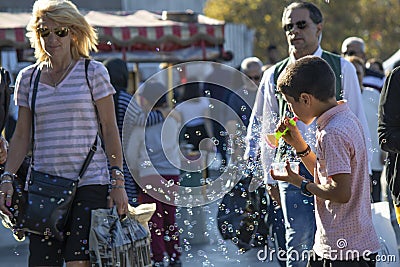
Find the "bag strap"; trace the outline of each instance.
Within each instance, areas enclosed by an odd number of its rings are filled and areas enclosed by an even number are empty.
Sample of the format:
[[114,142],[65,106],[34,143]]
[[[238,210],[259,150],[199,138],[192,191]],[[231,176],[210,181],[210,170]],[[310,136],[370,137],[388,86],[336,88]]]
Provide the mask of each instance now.
[[88,73],[89,65],[91,60],[89,58],[85,58],[85,68],[86,80],[89,88],[91,92],[92,103],[93,103],[95,110],[96,115],[98,122],[98,133],[101,139],[102,139],[102,129],[101,124],[99,120],[99,116],[98,111],[95,100],[94,101],[93,93],[93,89],[89,81]]
[[11,90],[10,85],[11,81],[9,72],[5,69],[2,67],[0,67],[0,108],[3,114],[1,115],[0,116],[0,134],[2,133],[1,132],[5,126],[8,118],[8,116],[10,101]]
[[[38,85],[40,78],[41,72],[41,68],[37,68],[37,74],[34,81],[34,85],[32,94],[31,107],[31,115],[32,123],[31,121],[32,126],[31,137],[32,148],[33,150],[34,140],[34,136],[35,126],[34,121],[35,107]],[[97,142],[98,134],[96,134],[95,140],[91,147],[85,160],[82,166],[78,176],[77,182],[80,182],[79,181],[86,171],[92,158],[97,150]],[[88,68],[88,63],[86,67],[86,62],[91,60],[89,60],[85,59],[85,73],[87,82],[90,89],[91,89],[91,87],[89,83],[87,72]],[[32,153],[32,159],[31,164],[33,167],[34,161],[34,153]],[[91,96],[93,101],[93,99],[92,90],[90,90]],[[95,105],[96,112],[96,116],[98,115],[96,106]],[[32,80],[32,75],[31,78]]]

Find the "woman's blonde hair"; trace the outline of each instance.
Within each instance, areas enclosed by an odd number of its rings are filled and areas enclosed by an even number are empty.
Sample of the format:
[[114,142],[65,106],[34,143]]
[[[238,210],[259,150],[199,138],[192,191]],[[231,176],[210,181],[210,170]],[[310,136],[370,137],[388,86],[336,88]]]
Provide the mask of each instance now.
[[69,27],[71,36],[71,52],[73,60],[77,60],[81,57],[88,58],[90,51],[97,51],[98,38],[95,30],[86,20],[84,16],[80,13],[75,4],[67,0],[38,0],[33,4],[32,16],[26,28],[28,33],[26,34],[30,41],[31,47],[35,49],[35,55],[37,62],[48,61],[49,57],[42,46],[40,41],[40,37],[37,31],[38,25],[41,18],[45,17],[52,20],[58,24]]

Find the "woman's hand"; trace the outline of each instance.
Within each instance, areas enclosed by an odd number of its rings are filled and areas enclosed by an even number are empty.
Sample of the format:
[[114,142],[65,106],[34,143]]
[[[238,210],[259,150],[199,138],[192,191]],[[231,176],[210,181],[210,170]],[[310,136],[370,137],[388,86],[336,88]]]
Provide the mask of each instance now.
[[[12,214],[7,207],[10,207],[12,204],[12,197],[14,192],[13,187],[11,182],[7,182],[0,185],[0,211],[4,213],[6,215],[10,217],[12,217]],[[3,179],[8,179],[8,177],[7,177]]]
[[113,186],[110,192],[109,199],[109,208],[111,208],[115,205],[117,206],[117,210],[119,215],[122,215],[127,214],[128,210],[128,199],[126,191],[124,187],[122,186]]

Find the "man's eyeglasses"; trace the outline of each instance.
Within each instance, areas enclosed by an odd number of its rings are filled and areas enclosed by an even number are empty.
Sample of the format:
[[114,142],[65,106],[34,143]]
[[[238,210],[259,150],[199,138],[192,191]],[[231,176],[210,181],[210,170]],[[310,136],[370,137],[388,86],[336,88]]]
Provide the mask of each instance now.
[[305,29],[307,25],[307,21],[301,20],[303,21],[299,21],[293,24],[294,23],[285,24],[283,27],[284,31],[286,32],[290,32],[294,29],[294,25],[296,25],[298,29]]
[[65,37],[67,36],[69,32],[69,28],[64,26],[63,27],[59,27],[53,28],[51,31],[49,28],[45,27],[41,27],[37,29],[38,34],[42,37],[44,38],[49,36],[51,32],[52,32],[59,37]]
[[347,51],[343,53],[345,56],[353,56],[357,54],[357,52],[353,51]]

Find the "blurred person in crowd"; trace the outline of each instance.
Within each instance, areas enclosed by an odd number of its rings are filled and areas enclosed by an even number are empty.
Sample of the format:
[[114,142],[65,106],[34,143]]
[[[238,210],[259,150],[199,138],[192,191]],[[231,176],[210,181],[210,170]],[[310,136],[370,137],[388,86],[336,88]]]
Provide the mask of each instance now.
[[[110,77],[110,81],[116,92],[114,95],[114,102],[115,110],[120,137],[122,141],[122,135],[124,118],[131,100],[132,102],[132,109],[128,109],[132,116],[130,122],[130,123],[143,126],[147,123],[148,125],[152,125],[160,123],[164,121],[163,114],[158,110],[152,111],[148,114],[146,114],[133,98],[131,94],[127,93],[129,74],[126,62],[124,60],[117,58],[111,58],[104,61],[103,63],[107,69]],[[138,190],[137,185],[133,178],[124,159],[123,162],[123,169],[125,180],[125,187],[130,204],[136,206],[137,204]]]
[[[352,36],[354,37],[349,37],[345,39],[342,43],[341,50],[342,56],[346,57],[347,56],[352,56],[354,55],[359,57],[365,61],[367,60],[366,55],[366,48],[364,40],[358,37]],[[373,88],[380,92],[382,87],[385,80],[385,75],[370,68],[366,68],[365,73],[363,80],[363,86]]]
[[[323,29],[323,16],[318,7],[309,2],[293,2],[285,8],[282,17],[282,24],[289,47],[289,57],[268,69],[264,73],[257,95],[250,122],[245,156],[251,163],[261,145],[261,161],[264,166],[264,173],[268,181],[270,195],[282,208],[285,221],[286,231],[287,266],[305,266],[307,262],[289,257],[295,253],[300,254],[304,251],[311,249],[314,242],[314,236],[316,229],[314,213],[314,200],[302,194],[299,188],[284,181],[274,182],[267,173],[272,161],[282,161],[295,155],[292,147],[281,140],[276,150],[270,149],[264,140],[260,139],[259,124],[264,132],[272,132],[274,125],[267,122],[269,116],[275,115],[281,118],[288,114],[293,116],[287,108],[286,102],[276,90],[276,82],[280,74],[284,72],[287,64],[308,55],[313,55],[321,57],[328,62],[334,71],[336,78],[336,99],[347,99],[350,109],[359,117],[364,129],[366,146],[370,148],[370,140],[367,123],[362,105],[361,94],[354,66],[346,60],[332,53],[327,52],[320,47],[320,43]],[[315,123],[308,125],[298,121],[297,126],[309,145],[314,148],[315,139],[314,134],[316,128]],[[313,180],[313,176],[308,171],[303,164],[300,164],[300,174],[307,179]]]
[[272,44],[267,47],[267,56],[268,60],[267,63],[273,65],[279,61],[281,61],[280,60],[279,52],[276,45]]
[[371,178],[372,180],[372,198],[373,202],[381,202],[381,181],[380,181],[384,163],[385,153],[380,149],[379,145],[377,129],[378,127],[378,109],[380,96],[379,92],[375,89],[363,86],[362,82],[365,71],[365,66],[364,61],[360,58],[356,56],[348,56],[347,59],[355,66],[361,90],[362,96],[362,100],[363,106],[368,124],[370,134],[371,138],[372,150],[372,160],[371,164],[372,174]]
[[400,98],[400,66],[398,66],[389,73],[382,90],[380,98],[378,116],[378,132],[379,142],[381,149],[387,152],[387,158],[385,162],[385,171],[384,175],[386,179],[390,192],[391,192],[393,201],[396,207],[395,209],[397,217],[398,224],[400,224],[400,156],[399,158],[400,150],[400,127],[399,123],[400,119],[400,106],[398,102]]
[[368,69],[370,69],[382,74],[385,75],[384,68],[383,69],[383,64],[382,60],[381,60],[377,58],[371,58],[367,60],[365,66]]
[[394,69],[398,67],[399,65],[400,67],[400,60],[399,60],[395,62],[394,63],[392,68]]
[[[138,152],[131,158],[135,158],[137,167],[138,183],[143,187],[139,197],[139,203],[156,203],[156,210],[149,222],[149,226],[151,234],[151,238],[152,258],[154,262],[154,266],[165,266],[164,263],[168,262],[170,266],[181,266],[180,258],[178,225],[176,223],[176,206],[166,201],[164,196],[157,197],[150,188],[156,188],[162,191],[167,191],[179,182],[180,168],[180,161],[178,132],[180,127],[180,116],[175,114],[174,116],[166,116],[165,122],[152,125],[146,125],[144,128],[144,137],[137,134],[131,135],[136,146],[129,149]],[[171,110],[167,102],[167,89],[162,83],[153,81],[146,81],[139,89],[138,96],[141,107],[147,112],[154,110],[158,110],[164,113]]]
[[209,98],[205,97],[200,83],[196,82],[189,82],[180,86],[182,86],[182,97],[179,103],[176,105],[175,110],[181,114],[183,126],[180,141],[193,145],[193,151],[206,150],[208,149],[204,146],[200,146],[201,141],[207,138],[211,138],[213,135],[211,122],[209,118],[210,109],[209,104],[210,106]]
[[[244,86],[231,94],[228,100],[228,106],[232,108],[232,111],[227,113],[227,127],[231,141],[233,150],[232,159],[232,164],[243,161],[243,157],[245,149],[245,139],[248,125],[258,88],[260,84],[263,72],[262,70],[263,66],[262,61],[256,57],[248,57],[243,59],[240,66],[240,71],[245,75],[241,75]],[[286,245],[285,244],[283,218],[282,209],[278,206],[274,206],[267,193],[266,195],[266,199],[261,196],[259,197],[262,198],[260,207],[268,210],[268,216],[262,213],[262,210],[256,210],[261,214],[260,218],[261,220],[258,225],[257,233],[263,235],[266,241],[268,234],[277,238],[277,250],[285,249]],[[285,266],[286,262],[280,261],[281,266]],[[259,193],[266,193],[266,190],[259,190]],[[268,232],[270,227],[273,232]]]
[[218,63],[212,63],[213,68],[210,74],[205,78],[204,91],[207,97],[209,97],[210,105],[209,114],[211,119],[212,131],[212,137],[216,138],[217,142],[216,144],[217,152],[221,155],[222,161],[222,166],[226,166],[228,159],[228,146],[227,129],[225,128],[227,107],[226,104],[229,97],[236,88],[234,73],[229,66]]
[[[233,111],[228,112],[226,118],[227,123],[226,123],[228,132],[231,136],[235,136],[238,129],[240,133],[238,138],[242,140],[237,140],[232,143],[239,143],[233,147],[234,153],[232,160],[235,162],[238,156],[241,157],[244,153],[244,149],[243,138],[242,134],[247,128],[251,114],[252,107],[253,107],[258,87],[260,83],[262,75],[262,69],[263,65],[260,59],[256,57],[248,57],[241,62],[240,71],[244,74],[241,78],[243,81],[243,88],[236,91],[229,95],[227,102],[227,104]],[[244,125],[244,129],[240,129],[240,125]]]

